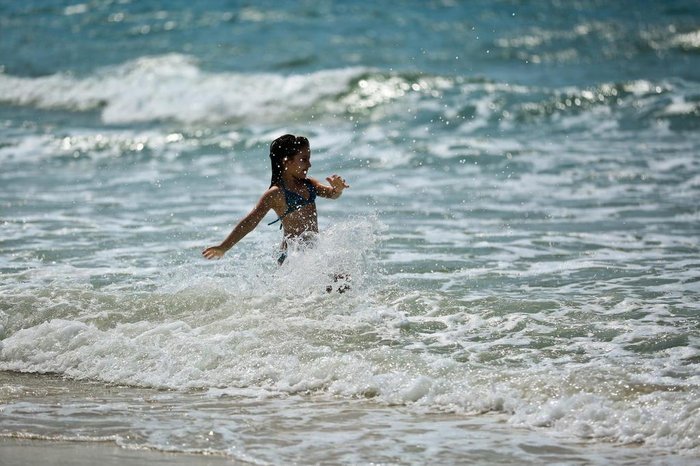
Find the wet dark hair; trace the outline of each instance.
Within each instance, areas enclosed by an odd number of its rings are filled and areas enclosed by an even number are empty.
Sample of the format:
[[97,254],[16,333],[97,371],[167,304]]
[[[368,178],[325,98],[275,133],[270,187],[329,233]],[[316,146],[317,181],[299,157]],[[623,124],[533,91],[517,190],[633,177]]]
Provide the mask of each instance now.
[[291,134],[286,134],[279,137],[272,142],[270,148],[270,155],[272,175],[270,187],[275,186],[281,187],[282,183],[282,176],[284,169],[283,163],[285,159],[292,159],[299,151],[309,147],[309,142],[307,138],[302,136],[295,136]]

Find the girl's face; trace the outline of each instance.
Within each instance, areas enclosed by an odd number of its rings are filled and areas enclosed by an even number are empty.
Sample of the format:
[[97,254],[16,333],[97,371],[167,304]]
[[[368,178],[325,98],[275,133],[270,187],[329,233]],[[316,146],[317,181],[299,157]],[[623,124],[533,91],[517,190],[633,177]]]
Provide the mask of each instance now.
[[285,161],[285,170],[289,172],[293,176],[297,178],[305,178],[311,166],[310,157],[310,149],[308,148],[301,149],[290,161],[289,159]]

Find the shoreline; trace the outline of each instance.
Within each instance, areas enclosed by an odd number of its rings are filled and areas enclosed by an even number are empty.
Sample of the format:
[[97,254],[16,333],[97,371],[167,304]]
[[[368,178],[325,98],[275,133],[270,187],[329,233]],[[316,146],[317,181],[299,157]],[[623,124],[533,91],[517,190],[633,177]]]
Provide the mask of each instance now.
[[[121,447],[108,441],[79,441],[6,437],[0,437],[0,464],[6,466],[140,466],[145,464],[175,466],[203,466],[246,465],[257,464],[229,456],[200,454],[184,452],[171,452],[154,449],[133,449]],[[565,443],[526,447],[524,452],[540,456],[540,460],[495,451],[485,455],[478,454],[481,450],[465,452],[462,458],[465,462],[508,465],[539,464],[539,462],[563,464],[601,464],[605,462],[612,465],[638,464],[643,458],[648,465],[663,466],[688,466],[697,464],[697,457],[683,455],[676,453],[644,450],[642,445],[618,445],[592,444],[587,446],[594,452],[592,456],[578,454],[570,449],[571,445]],[[448,464],[438,458],[435,464]],[[400,461],[396,464],[405,464]]]
[[230,457],[179,452],[166,452],[149,449],[128,449],[109,442],[87,442],[41,439],[25,439],[10,437],[2,437],[0,441],[0,461],[3,466],[92,466],[96,465],[105,466],[153,465],[196,466],[244,465],[249,464]]
[[[476,464],[619,464],[684,465],[696,464],[697,456],[645,444],[623,444],[602,440],[588,442],[545,429],[528,429],[510,425],[499,415],[468,416],[445,413],[417,413],[401,407],[389,407],[359,400],[333,400],[299,397],[259,399],[216,396],[109,385],[92,381],[78,381],[55,375],[0,371],[0,388],[6,388],[0,420],[4,421],[0,438],[0,463],[4,466],[46,465],[75,466],[111,466],[152,464],[210,466],[266,463],[277,464],[305,458],[308,463],[388,463],[397,464],[470,462]],[[148,433],[160,439],[161,445],[183,445],[180,452],[148,447],[154,439],[142,438],[138,443],[119,446],[111,436],[126,436],[144,426],[130,418],[146,406]],[[218,426],[215,445],[199,442],[197,432],[210,430],[211,426]],[[201,420],[183,429],[182,423],[189,417],[170,414],[173,409],[186,413],[200,414]],[[96,404],[115,410],[107,420],[112,424],[105,425],[104,410],[94,410]],[[37,409],[45,414],[43,422],[32,418]],[[75,416],[60,410],[79,408]],[[220,437],[220,431],[229,431],[227,440]],[[195,448],[217,448],[208,453]],[[80,438],[91,433],[92,440]]]

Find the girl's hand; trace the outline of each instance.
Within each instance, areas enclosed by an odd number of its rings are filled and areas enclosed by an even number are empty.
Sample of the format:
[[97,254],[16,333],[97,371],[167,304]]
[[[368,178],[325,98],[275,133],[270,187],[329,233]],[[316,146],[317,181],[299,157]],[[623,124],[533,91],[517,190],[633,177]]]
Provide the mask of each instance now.
[[334,175],[327,177],[326,179],[335,191],[340,193],[346,188],[350,187],[345,181],[345,180],[338,175],[334,174]]
[[219,246],[213,246],[215,247],[210,247],[205,249],[202,253],[203,256],[207,259],[213,259],[218,258],[216,259],[223,257],[226,251],[225,249]]

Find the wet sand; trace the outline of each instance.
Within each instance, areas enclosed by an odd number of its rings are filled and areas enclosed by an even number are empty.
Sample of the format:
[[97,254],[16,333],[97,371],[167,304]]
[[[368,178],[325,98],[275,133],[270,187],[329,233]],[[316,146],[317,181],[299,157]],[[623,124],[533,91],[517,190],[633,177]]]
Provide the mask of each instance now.
[[0,465],[7,466],[110,466],[146,465],[201,466],[240,465],[247,464],[227,457],[198,455],[181,453],[168,453],[149,450],[133,450],[125,449],[109,443],[95,443],[1,438],[0,443]]

